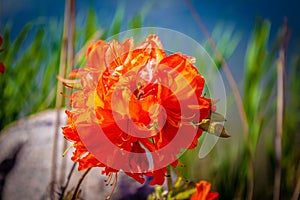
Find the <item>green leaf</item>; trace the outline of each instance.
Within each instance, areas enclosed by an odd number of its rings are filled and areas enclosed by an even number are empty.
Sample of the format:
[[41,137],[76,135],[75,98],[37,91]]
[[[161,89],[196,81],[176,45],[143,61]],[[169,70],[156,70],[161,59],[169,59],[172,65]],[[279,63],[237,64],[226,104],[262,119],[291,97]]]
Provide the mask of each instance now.
[[184,191],[177,194],[173,197],[169,198],[171,199],[174,200],[182,200],[190,198],[196,191],[196,188],[191,188],[193,189],[189,189]]
[[133,16],[131,20],[130,19],[128,27],[132,29],[138,28],[142,27],[143,21],[141,13],[136,14],[138,15]]
[[111,35],[112,36],[117,34],[120,33],[123,20],[124,16],[124,11],[125,9],[123,4],[122,4],[119,6],[118,7],[113,20],[112,23],[110,31]]
[[210,116],[209,117],[212,121],[217,122],[222,122],[226,121],[225,117],[221,114],[216,112],[211,112]]
[[[234,33],[234,31],[233,26],[231,26],[224,28],[224,24],[219,24],[213,29],[212,36],[212,37],[216,44],[217,50],[221,53],[222,57],[226,60],[230,58],[235,50],[241,39],[241,34],[238,32]],[[204,46],[207,51],[212,57],[216,65],[219,69],[221,69],[223,62],[221,57],[216,53],[211,44],[208,40]]]
[[212,121],[209,119],[205,119],[196,125],[200,128],[205,131],[213,135],[220,137],[227,138],[231,136],[226,132],[226,131],[224,127],[221,123]]
[[258,19],[254,30],[253,36],[251,41],[249,42],[245,60],[246,64],[245,74],[246,80],[245,91],[249,91],[249,88],[254,85],[255,86],[260,78],[262,74],[264,63],[267,53],[267,42],[269,37],[270,29],[270,22],[266,20],[262,21],[263,20]]
[[179,199],[185,199],[189,198],[192,194],[196,192],[196,184],[194,182],[188,181],[190,182],[185,181],[180,177],[178,177],[178,179],[174,185],[174,186],[171,192],[169,192],[167,200],[168,199],[172,200]]
[[85,42],[88,41],[88,40],[97,30],[98,29],[97,24],[97,20],[96,15],[94,9],[89,9],[88,14],[87,20],[86,21],[86,25],[84,31],[85,31],[84,34],[84,40]]
[[[4,61],[6,63],[12,63],[13,59],[13,58],[20,49],[20,48],[24,41],[28,33],[32,28],[33,24],[31,23],[27,23],[21,31],[20,33],[15,40],[12,45],[8,46],[5,45],[5,48],[7,52],[7,54]],[[5,40],[9,39],[5,37]]]

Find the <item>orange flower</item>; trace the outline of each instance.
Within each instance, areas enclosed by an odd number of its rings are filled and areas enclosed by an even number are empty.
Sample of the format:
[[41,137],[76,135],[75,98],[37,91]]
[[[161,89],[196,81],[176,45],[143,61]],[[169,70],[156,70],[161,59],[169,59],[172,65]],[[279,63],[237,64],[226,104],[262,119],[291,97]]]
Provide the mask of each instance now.
[[184,149],[194,148],[197,144],[198,139],[201,135],[202,130],[194,127],[192,123],[198,123],[207,117],[211,110],[211,100],[202,96],[205,81],[193,64],[194,59],[178,53],[167,55],[157,35],[150,35],[147,39],[136,47],[132,39],[128,39],[121,43],[114,40],[110,42],[99,41],[91,45],[87,51],[86,67],[74,71],[70,74],[71,78],[79,78],[81,88],[72,94],[71,99],[72,111],[66,111],[68,118],[68,125],[62,129],[65,138],[73,142],[75,149],[72,160],[79,163],[79,170],[95,167],[104,167],[103,173],[109,174],[123,170],[128,175],[140,182],[144,183],[144,176],[153,176],[152,184],[163,184],[167,165],[177,166],[177,155]]
[[211,184],[209,182],[205,181],[200,181],[197,185],[196,183],[196,188],[197,190],[195,194],[194,193],[190,199],[191,200],[217,200],[219,195],[217,192],[210,192],[211,186]]

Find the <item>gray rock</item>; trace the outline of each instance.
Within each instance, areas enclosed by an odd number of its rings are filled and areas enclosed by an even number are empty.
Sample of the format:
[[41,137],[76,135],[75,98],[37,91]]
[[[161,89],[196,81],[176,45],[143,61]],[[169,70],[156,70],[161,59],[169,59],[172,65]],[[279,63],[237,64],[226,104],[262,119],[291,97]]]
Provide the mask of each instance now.
[[[44,112],[39,113],[17,122],[0,134],[0,161],[5,167],[0,168],[0,176],[2,191],[0,189],[0,200],[2,192],[2,200],[28,199],[32,200],[49,199],[49,187],[51,171],[52,147],[56,114],[56,110],[49,110]],[[84,199],[104,199],[110,192],[112,188],[104,185],[106,177],[101,175],[101,169],[95,167],[85,178],[81,188],[82,189],[81,196]],[[63,150],[61,147],[64,139],[61,133],[59,135],[59,150],[57,172],[59,176],[61,162],[64,158],[67,162],[66,172],[68,174],[73,164],[70,160],[72,149],[65,157],[61,157]],[[74,188],[76,184],[84,172],[78,172],[76,167],[72,176],[69,189]],[[123,175],[120,179],[131,184],[136,188],[141,185]],[[111,199],[117,199],[123,194],[117,188]],[[66,116],[63,111],[60,111],[62,122],[60,126],[63,126],[66,120]],[[60,185],[56,184],[56,191],[59,192]]]

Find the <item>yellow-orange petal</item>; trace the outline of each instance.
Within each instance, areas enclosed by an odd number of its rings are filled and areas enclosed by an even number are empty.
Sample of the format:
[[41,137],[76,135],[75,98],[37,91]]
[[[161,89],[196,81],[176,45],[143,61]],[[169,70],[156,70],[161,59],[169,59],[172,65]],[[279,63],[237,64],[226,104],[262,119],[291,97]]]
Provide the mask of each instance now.
[[88,50],[87,51],[86,65],[89,69],[90,68],[96,69],[100,71],[104,71],[105,69],[105,63],[104,59],[105,53],[107,50],[109,46],[108,45],[105,41],[100,40],[95,43],[89,46]]
[[211,184],[209,182],[205,181],[201,181],[195,185],[197,190],[195,194],[189,199],[192,200],[217,200],[219,195],[215,192],[210,192],[211,186]]

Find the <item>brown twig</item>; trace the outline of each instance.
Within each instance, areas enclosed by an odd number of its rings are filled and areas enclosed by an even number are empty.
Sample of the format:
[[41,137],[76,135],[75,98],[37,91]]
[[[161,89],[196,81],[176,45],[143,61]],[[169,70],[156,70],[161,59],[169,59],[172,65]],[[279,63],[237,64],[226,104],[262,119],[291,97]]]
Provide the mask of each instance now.
[[65,184],[62,188],[62,189],[59,200],[63,200],[65,192],[68,186],[70,181],[75,168],[77,163],[75,162],[74,162],[72,167],[67,177],[67,180]]
[[80,186],[83,181],[85,177],[89,172],[92,168],[88,168],[90,169],[87,169],[78,182],[75,190],[74,191],[73,195],[71,199],[71,200],[75,200],[77,197]]
[[238,111],[241,118],[242,123],[243,131],[246,137],[247,150],[248,156],[248,165],[249,169],[248,180],[248,184],[247,199],[252,199],[254,186],[254,171],[253,156],[253,152],[251,147],[249,131],[248,122],[241,95],[236,82],[225,59],[222,54],[217,47],[217,46],[214,40],[212,39],[211,35],[195,9],[191,1],[190,0],[186,0],[186,2],[191,12],[198,24],[201,29],[207,38],[209,43],[215,52],[217,56],[222,62],[222,68],[233,92],[234,97],[237,104]]
[[[57,83],[56,104],[56,115],[54,131],[54,135],[52,151],[52,161],[51,172],[50,193],[50,197],[52,200],[55,198],[54,195],[55,194],[54,190],[54,186],[56,182],[57,174],[57,164],[58,144],[58,139],[60,120],[61,122],[60,115],[60,110],[62,106],[63,100],[62,95],[59,94],[63,91],[63,85],[59,80]],[[67,42],[68,24],[69,18],[68,20],[69,14],[68,1],[66,1],[65,13],[64,20],[64,27],[62,41],[60,60],[60,69],[59,76],[64,77],[65,77],[66,60],[67,52]]]
[[282,157],[282,145],[283,127],[284,109],[285,95],[284,91],[285,85],[285,79],[286,59],[286,55],[287,45],[289,37],[289,33],[288,29],[287,20],[285,19],[282,31],[283,31],[283,38],[281,46],[279,53],[279,57],[277,67],[277,122],[277,131],[275,139],[275,146],[276,168],[275,172],[274,189],[274,194],[273,199],[275,200],[279,200],[280,198],[280,187],[281,179]]
[[291,199],[293,200],[297,200],[299,199],[300,189],[300,165],[299,163],[296,174],[297,180],[295,188],[293,195]]
[[172,190],[172,178],[171,173],[170,166],[167,166],[166,171],[166,176],[167,182],[168,192],[169,194]]
[[[69,23],[68,21],[69,26],[68,30],[67,47],[67,61],[66,59],[67,64],[65,73],[66,75],[70,73],[74,67],[75,44],[75,40],[76,20],[76,9],[75,0],[67,0],[69,11],[69,18],[68,16]],[[65,179],[67,160],[62,158],[62,162],[60,172],[60,177],[59,181],[61,185],[64,183]],[[63,151],[67,148],[68,144],[66,140],[63,140],[63,145],[62,151]],[[71,89],[67,89],[66,92],[66,96],[70,96],[71,94]],[[66,102],[66,106],[68,109],[69,105],[69,101]]]

